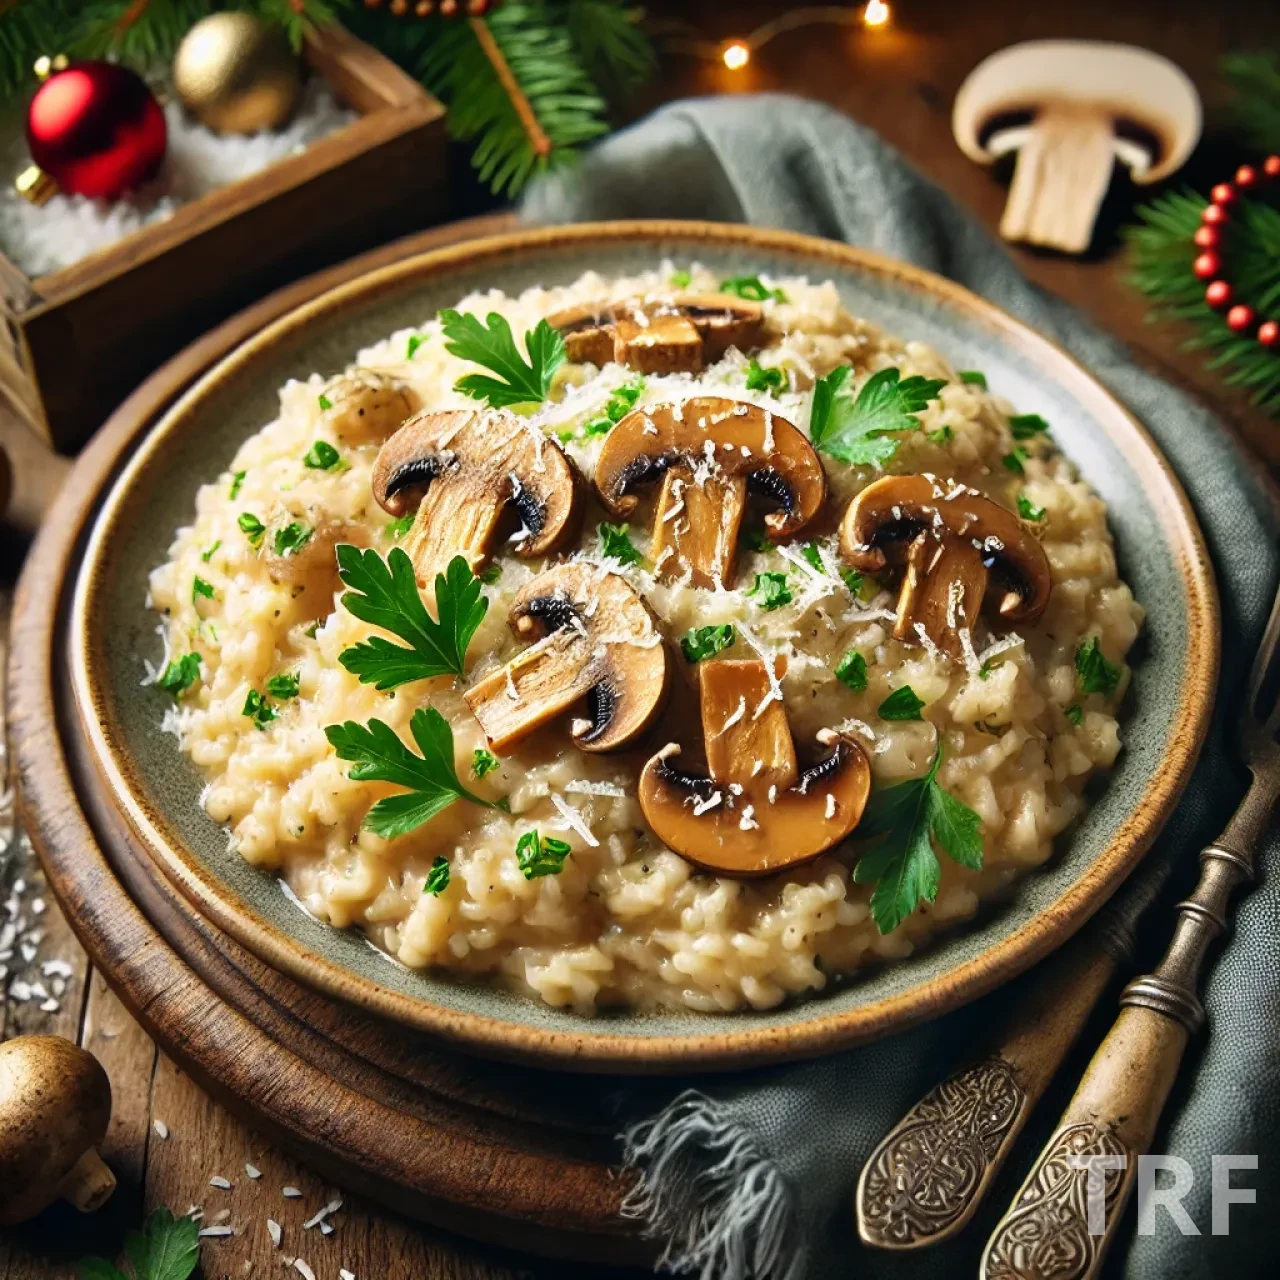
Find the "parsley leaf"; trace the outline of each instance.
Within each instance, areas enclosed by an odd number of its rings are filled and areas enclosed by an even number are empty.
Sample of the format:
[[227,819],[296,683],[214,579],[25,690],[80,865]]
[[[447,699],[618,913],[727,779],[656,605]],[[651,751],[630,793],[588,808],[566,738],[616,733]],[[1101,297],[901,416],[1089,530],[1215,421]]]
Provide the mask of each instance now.
[[215,589],[209,582],[197,575],[193,578],[192,603],[195,604],[200,597],[215,599],[216,595]]
[[561,439],[566,441],[579,435],[583,438],[591,438],[608,434],[617,423],[632,410],[643,392],[646,384],[644,377],[639,377],[616,388],[605,405],[602,415],[585,423],[579,432],[570,431],[566,433],[561,433]]
[[332,409],[333,405],[331,399],[324,393],[318,394],[318,403],[321,410],[326,412]]
[[424,885],[424,893],[434,896],[438,896],[448,887],[450,880],[450,866],[446,858],[438,855],[433,861]]
[[629,524],[625,523],[615,525],[601,522],[598,531],[601,554],[606,557],[617,559],[622,564],[641,564],[645,561],[642,554],[632,543],[629,534]]
[[325,471],[332,470],[341,463],[341,456],[339,452],[334,446],[323,440],[315,440],[302,460],[307,468]]
[[446,309],[440,313],[447,352],[491,370],[497,377],[469,373],[455,382],[455,390],[496,408],[542,402],[548,398],[554,373],[567,358],[563,339],[544,319],[524,337],[529,361],[521,357],[507,320],[498,313],[489,313],[486,326],[476,316]]
[[1019,441],[1031,439],[1038,435],[1049,431],[1049,424],[1042,416],[1035,414],[1012,415],[1009,420],[1010,428],[1014,439]]
[[957,375],[962,383],[976,386],[983,390],[988,390],[988,384],[986,376],[983,372],[975,370],[960,370]]
[[812,541],[803,545],[800,550],[802,558],[815,569],[823,573],[827,572],[817,543]]
[[233,500],[238,497],[240,491],[247,474],[245,470],[233,472],[232,480],[229,490],[229,498]]
[[344,650],[338,660],[363,683],[371,683],[382,692],[409,682],[445,674],[463,675],[466,648],[489,608],[479,583],[462,556],[454,556],[445,573],[436,575],[435,594],[438,621],[430,616],[423,602],[410,556],[400,547],[392,548],[385,562],[377,552],[342,543],[336,550],[340,579],[348,589],[340,601],[351,614],[406,641],[408,648],[376,635]]
[[927,433],[927,438],[931,443],[938,444],[944,444],[950,442],[954,437],[954,431],[950,425],[945,424],[941,427]]
[[460,798],[488,808],[497,807],[467,791],[459,782],[454,764],[452,732],[447,721],[436,708],[419,708],[413,714],[409,730],[423,755],[416,755],[385,722],[374,718],[365,727],[353,721],[326,727],[325,735],[341,760],[355,762],[349,776],[356,781],[386,781],[407,789],[405,793],[385,797],[374,804],[364,819],[363,827],[388,840],[416,829]]
[[406,360],[412,360],[418,350],[426,340],[425,336],[420,334],[415,333],[410,335],[407,341],[406,354]]
[[864,585],[864,577],[859,571],[845,568],[840,571],[841,577],[850,593],[857,598],[862,596]]
[[692,664],[709,658],[733,645],[737,638],[736,628],[731,624],[705,626],[690,630],[681,638],[681,647],[686,660]]
[[[995,667],[993,665],[993,659],[988,659],[982,663],[978,674],[980,679],[985,681],[989,679]],[[1002,663],[997,665],[1004,665]]]
[[1019,494],[1017,498],[1017,507],[1019,515],[1024,519],[1035,522],[1043,520],[1046,513],[1044,507],[1036,507],[1025,495]]
[[761,608],[766,611],[771,611],[790,603],[793,597],[787,585],[787,578],[785,572],[765,572],[756,574],[754,583],[747,594],[756,598]]
[[221,545],[221,540],[219,539],[214,541],[210,546],[201,553],[201,560],[206,563],[210,562],[213,556]]
[[814,447],[850,465],[882,465],[896,453],[900,442],[893,434],[919,428],[917,415],[936,397],[946,381],[913,376],[902,380],[899,368],[890,367],[871,375],[854,399],[848,387],[852,374],[851,366],[842,366],[816,381],[811,411],[810,434]]
[[779,288],[771,289],[764,285],[758,276],[741,276],[722,280],[720,287],[720,292],[759,302],[772,299],[783,304],[788,301],[786,294]]
[[1067,719],[1074,725],[1078,725],[1082,722],[1083,712],[1080,704],[1072,704],[1065,709],[1064,714]]
[[775,367],[766,368],[761,366],[756,359],[752,358],[749,363],[746,380],[746,389],[759,391],[780,390],[786,385],[786,378],[782,369]]
[[850,650],[843,655],[835,669],[835,676],[851,690],[857,692],[867,690],[867,669],[865,657],[855,650]]
[[1115,690],[1121,677],[1121,668],[1108,661],[1100,648],[1098,639],[1095,635],[1087,644],[1080,645],[1075,656],[1075,664],[1081,690],[1085,693],[1099,693],[1109,697]]
[[298,696],[300,684],[300,677],[296,671],[289,673],[280,673],[271,677],[267,682],[266,691],[270,696],[280,699],[290,699]]
[[384,535],[396,541],[400,540],[411,528],[416,518],[416,513],[410,512],[409,514],[389,522],[384,529]]
[[[161,1207],[151,1214],[142,1232],[130,1231],[125,1239],[125,1252],[130,1264],[133,1280],[187,1280],[199,1263],[198,1226],[188,1215],[175,1219],[169,1209]],[[88,1257],[76,1264],[80,1280],[126,1280],[124,1273],[101,1257]]]
[[671,286],[682,289],[686,289],[692,284],[692,276],[690,272],[686,270],[676,270],[669,278],[669,282]]
[[474,751],[471,768],[472,775],[477,779],[481,779],[499,767],[499,762],[495,755],[486,749],[480,748]]
[[938,784],[935,778],[943,759],[940,744],[927,775],[876,791],[871,796],[858,829],[858,838],[878,840],[860,857],[853,874],[857,883],[874,883],[870,904],[873,919],[882,935],[892,931],[924,901],[933,902],[939,888],[940,868],[934,848],[935,841],[954,861],[976,870],[982,866],[983,843],[979,816]]
[[251,719],[257,728],[261,731],[265,731],[267,724],[279,718],[278,714],[269,704],[261,693],[255,689],[251,689],[248,694],[242,710],[242,715]]
[[297,521],[292,521],[276,530],[273,541],[273,549],[276,556],[296,555],[311,538],[313,530]]
[[186,654],[175,661],[170,661],[156,683],[177,700],[200,676],[200,668],[202,660],[200,654],[193,651]]
[[238,526],[245,534],[250,544],[255,547],[259,546],[265,533],[266,527],[258,517],[250,512],[242,512],[237,519]]
[[572,849],[567,842],[551,837],[541,838],[536,830],[526,831],[519,839],[516,848],[517,863],[526,880],[559,873],[563,870],[565,861]]
[[1020,446],[1016,446],[1009,454],[1003,455],[1001,460],[1006,469],[1021,476],[1025,474],[1025,463],[1029,457],[1027,451]]
[[904,685],[891,692],[879,706],[877,713],[882,719],[896,721],[917,721],[922,719],[921,712],[925,704],[916,694],[910,685]]

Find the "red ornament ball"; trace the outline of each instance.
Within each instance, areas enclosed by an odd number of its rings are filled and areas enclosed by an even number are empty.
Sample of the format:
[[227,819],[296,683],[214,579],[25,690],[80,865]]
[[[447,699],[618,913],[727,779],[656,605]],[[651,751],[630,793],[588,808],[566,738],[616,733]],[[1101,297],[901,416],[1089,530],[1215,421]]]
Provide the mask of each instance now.
[[1211,203],[1205,207],[1201,215],[1202,224],[1219,226],[1228,222],[1230,218],[1228,211],[1221,203]]
[[78,62],[50,76],[37,90],[27,110],[27,139],[32,160],[67,192],[94,198],[114,199],[155,175],[163,159],[167,142],[167,129],[163,111],[143,80],[128,69],[105,61]]
[[1219,183],[1210,190],[1210,198],[1217,205],[1229,205],[1237,199],[1237,193],[1234,187],[1228,183]]
[[1243,165],[1236,171],[1234,182],[1237,188],[1249,188],[1257,184],[1258,178],[1257,170],[1253,166]]
[[1211,280],[1218,275],[1221,265],[1219,255],[1213,252],[1205,252],[1197,257],[1193,264],[1193,272],[1198,279],[1205,280]]
[[1263,171],[1266,176],[1271,178],[1280,177],[1280,155],[1270,155],[1263,161]]
[[1214,280],[1207,288],[1205,294],[1205,300],[1208,305],[1215,308],[1219,308],[1226,305],[1230,300],[1232,292],[1230,284],[1223,280]]
[[1221,233],[1219,227],[1208,225],[1201,225],[1193,235],[1193,242],[1199,247],[1206,249],[1217,247],[1221,240]]
[[1253,308],[1245,304],[1238,304],[1230,309],[1226,316],[1226,323],[1233,332],[1243,332],[1249,329],[1254,324],[1256,317]]
[[1269,320],[1259,326],[1256,336],[1257,342],[1264,347],[1269,348],[1276,346],[1280,339],[1280,324],[1273,320]]

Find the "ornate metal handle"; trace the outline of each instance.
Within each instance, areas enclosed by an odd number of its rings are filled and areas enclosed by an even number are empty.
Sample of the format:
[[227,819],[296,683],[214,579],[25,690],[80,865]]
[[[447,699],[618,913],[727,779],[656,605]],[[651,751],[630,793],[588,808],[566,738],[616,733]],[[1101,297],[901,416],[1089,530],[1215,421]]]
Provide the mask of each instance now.
[[909,1250],[934,1244],[959,1232],[969,1222],[1043,1092],[1056,1073],[1119,964],[1131,955],[1133,935],[1121,914],[1109,906],[1088,929],[1047,964],[1042,979],[1026,991],[985,1053],[930,1091],[881,1141],[862,1169],[853,1201],[859,1235],[866,1244],[889,1250]]
[[[1253,877],[1253,850],[1267,826],[1280,789],[1280,778],[1257,776],[1223,836],[1201,853],[1201,876],[1193,895],[1178,906],[1179,916],[1170,946],[1155,972],[1129,983],[1121,995],[1119,1016],[1091,1062],[1060,1123],[983,1251],[981,1280],[1089,1280],[1096,1276],[1136,1177],[1137,1157],[1148,1149],[1190,1035],[1203,1025],[1205,1013],[1196,990],[1209,943],[1226,928],[1231,895],[1238,885]],[[1091,1233],[1088,1217],[1091,1155],[1124,1158],[1093,1166],[1101,1187],[1105,1215],[1100,1234]]]

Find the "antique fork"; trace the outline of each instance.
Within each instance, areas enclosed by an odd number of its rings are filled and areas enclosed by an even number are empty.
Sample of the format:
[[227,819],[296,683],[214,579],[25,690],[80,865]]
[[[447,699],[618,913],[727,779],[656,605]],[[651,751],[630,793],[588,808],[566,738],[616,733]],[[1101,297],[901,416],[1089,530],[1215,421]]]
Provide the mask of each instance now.
[[[1226,929],[1233,890],[1254,876],[1254,850],[1268,829],[1280,792],[1280,663],[1276,659],[1280,630],[1280,597],[1278,593],[1250,679],[1242,726],[1242,758],[1252,777],[1250,789],[1221,836],[1201,853],[1201,876],[1192,896],[1180,904],[1172,941],[1155,972],[1128,983],[1120,997],[1121,1011],[1090,1064],[1060,1122],[984,1249],[980,1271],[981,1280],[1093,1280],[1114,1236],[1136,1176],[1139,1155],[1147,1153],[1189,1037],[1203,1026],[1206,1014],[1196,991],[1210,942]],[[1103,1222],[1091,1221],[1090,1171],[1100,1182]],[[1114,1158],[1104,1164],[1088,1160],[1098,1156]]]

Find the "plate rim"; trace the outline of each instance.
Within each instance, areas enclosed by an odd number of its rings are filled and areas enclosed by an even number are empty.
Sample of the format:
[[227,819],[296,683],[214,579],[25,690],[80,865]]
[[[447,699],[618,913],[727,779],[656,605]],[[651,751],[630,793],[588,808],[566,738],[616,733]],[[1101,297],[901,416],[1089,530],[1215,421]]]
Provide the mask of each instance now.
[[[1145,427],[1068,352],[985,299],[932,272],[842,243],[775,229],[682,220],[631,220],[515,230],[411,255],[331,288],[279,317],[214,363],[146,430],[97,511],[76,577],[67,636],[74,702],[97,769],[123,815],[156,866],[196,908],[269,963],[301,982],[375,1013],[484,1054],[589,1071],[742,1067],[821,1054],[902,1030],[974,999],[1013,977],[1065,942],[1107,899],[1147,851],[1175,806],[1200,750],[1211,717],[1220,653],[1218,594],[1204,539],[1182,485]],[[283,340],[354,301],[365,302],[437,271],[491,264],[543,250],[665,239],[700,240],[832,262],[936,298],[962,310],[1026,357],[1055,366],[1056,379],[1099,423],[1126,455],[1148,490],[1187,593],[1187,660],[1164,760],[1110,840],[1075,883],[999,941],[944,973],[868,1004],[823,1013],[820,994],[808,999],[809,1017],[781,1026],[762,1026],[713,1014],[706,1032],[630,1036],[597,1032],[588,1018],[575,1030],[538,1027],[432,1003],[428,998],[395,991],[347,969],[283,932],[242,900],[231,898],[134,786],[107,695],[92,609],[110,537],[134,483],[201,401]]]

